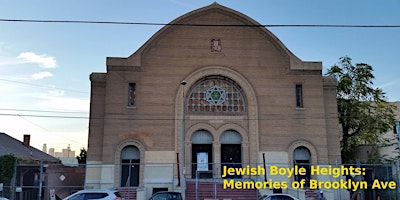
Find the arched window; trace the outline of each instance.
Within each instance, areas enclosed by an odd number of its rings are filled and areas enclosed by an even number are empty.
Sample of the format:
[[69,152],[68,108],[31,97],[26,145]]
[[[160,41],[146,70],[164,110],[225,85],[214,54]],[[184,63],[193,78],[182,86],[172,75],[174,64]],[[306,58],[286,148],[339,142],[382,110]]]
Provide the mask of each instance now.
[[240,134],[236,131],[232,130],[228,130],[223,133],[220,138],[221,144],[241,144],[242,142],[242,138]]
[[310,158],[311,156],[309,151],[306,147],[302,146],[301,147],[297,147],[294,151],[294,159],[296,162],[309,163],[310,163]]
[[139,185],[139,180],[140,158],[140,152],[138,148],[134,146],[131,145],[129,146],[124,147],[121,153],[121,187],[135,187]]
[[216,112],[235,113],[246,112],[246,104],[244,96],[241,87],[231,79],[221,76],[208,76],[198,81],[190,90],[187,97],[186,102],[186,112]]
[[191,140],[193,145],[194,144],[212,144],[213,139],[211,135],[208,131],[204,130],[200,130],[198,131],[197,131],[193,134]]

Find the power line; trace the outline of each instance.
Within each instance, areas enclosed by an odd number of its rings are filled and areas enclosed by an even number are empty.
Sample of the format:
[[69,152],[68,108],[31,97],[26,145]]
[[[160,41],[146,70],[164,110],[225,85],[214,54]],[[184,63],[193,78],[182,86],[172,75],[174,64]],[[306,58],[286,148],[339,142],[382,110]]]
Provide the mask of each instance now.
[[10,22],[33,23],[60,23],[83,24],[103,24],[126,25],[137,25],[160,26],[187,26],[210,27],[291,27],[314,28],[400,28],[400,25],[354,25],[332,24],[264,24],[266,25],[258,24],[205,24],[183,23],[163,23],[141,22],[132,22],[110,21],[96,21],[74,20],[47,20],[25,19],[0,19],[0,22]]
[[[40,125],[33,122],[20,115],[19,116],[19,117],[37,127],[38,127],[43,130],[50,133],[51,133],[55,132],[50,130],[46,128],[45,129],[42,125],[41,127]],[[84,145],[86,144],[70,139],[66,137],[57,135],[58,134],[53,134],[52,136],[56,135],[57,137],[65,139],[73,142],[77,144]]]
[[[17,114],[19,115],[15,115],[13,116],[17,116],[21,118],[31,124],[47,132],[52,133],[56,131],[52,131],[38,124],[33,122],[34,121],[29,120],[25,117],[23,117],[27,115],[23,115]],[[85,145],[84,143],[73,140],[68,138],[61,135],[61,136],[56,134],[52,134],[52,136],[54,136],[65,139],[80,145]],[[1,113],[0,115],[2,115]],[[28,115],[27,117],[29,117]]]
[[60,118],[77,119],[89,119],[89,117],[70,116],[51,115],[41,115],[25,114],[20,114],[4,113],[0,113],[0,116],[15,116],[19,117],[23,116],[27,117],[31,117],[48,118]]
[[50,130],[39,125],[31,121],[20,115],[19,116],[19,117],[33,125],[42,129],[48,132],[52,132]]
[[[55,118],[76,119],[80,119],[103,120],[113,120],[136,121],[167,121],[182,120],[168,117],[162,118],[158,117],[158,118],[142,116],[138,117],[131,117],[130,119],[131,115],[121,114],[108,114],[108,116],[100,117],[78,116],[55,115],[49,115],[27,114],[4,113],[0,113],[0,116],[14,116],[19,117],[23,116],[26,117],[49,118]],[[338,119],[337,113],[313,113],[313,117],[309,116],[284,115],[279,114],[264,116],[259,116],[258,118],[250,119],[239,119],[241,120],[250,121],[257,120],[255,121],[272,120],[288,120],[311,119],[319,119],[323,118],[328,119]],[[230,120],[230,117],[225,119]],[[223,119],[225,118],[220,118]]]
[[88,92],[85,92],[76,90],[61,88],[49,86],[37,84],[23,82],[11,80],[3,79],[0,78],[0,81],[4,81],[9,82],[21,84],[32,86],[47,88],[63,90],[73,92],[79,93],[88,94]]
[[[90,112],[68,111],[41,110],[19,109],[0,108],[0,111],[7,111],[12,112],[10,113],[0,113],[0,116],[14,116],[23,117],[23,116],[27,117],[48,118],[61,118],[82,119],[89,119],[89,116],[78,116],[81,114],[88,115]],[[120,120],[182,120],[180,119],[176,119],[167,117],[165,118],[158,118],[148,117],[141,115],[139,119],[138,116],[133,117],[129,114],[122,114],[108,113],[107,116],[101,117],[91,117],[91,119],[95,119]],[[320,119],[320,117],[311,118],[309,117],[293,115],[269,114],[268,117],[261,116],[256,119],[247,119],[250,120],[271,120],[292,119]],[[32,114],[26,114],[12,113],[13,112],[22,112],[52,113],[66,114],[68,115],[54,115]],[[313,116],[320,116],[325,115],[330,117],[326,118],[337,118],[337,113],[314,113]],[[69,114],[78,114],[74,116]],[[221,119],[225,119],[222,116]],[[333,117],[330,116],[334,115]],[[231,118],[226,118],[229,119]]]
[[0,108],[0,110],[9,111],[19,111],[32,112],[36,112],[53,113],[69,113],[84,114],[88,114],[88,112],[71,111],[63,111],[47,110],[37,110],[21,109],[10,109]]

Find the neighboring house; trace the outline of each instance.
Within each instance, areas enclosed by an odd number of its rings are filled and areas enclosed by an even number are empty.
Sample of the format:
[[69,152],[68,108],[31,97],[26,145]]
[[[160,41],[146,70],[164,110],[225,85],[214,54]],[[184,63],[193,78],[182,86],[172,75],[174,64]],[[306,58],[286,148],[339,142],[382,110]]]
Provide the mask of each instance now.
[[[392,180],[398,180],[397,178],[399,173],[398,170],[398,165],[400,152],[399,145],[400,117],[400,102],[390,102],[389,104],[393,105],[397,108],[394,111],[396,120],[396,124],[391,130],[386,133],[382,135],[382,138],[387,139],[387,143],[383,145],[369,144],[359,145],[357,149],[357,158],[359,162],[361,167],[365,168],[366,172],[362,179],[366,181],[370,184],[372,184],[372,181],[376,179],[383,181]],[[368,189],[363,191],[364,199],[376,199],[377,195],[381,195],[381,199],[390,199],[390,195],[395,196],[395,193],[389,194],[392,192],[389,190],[377,190]]]
[[[91,73],[91,98],[87,163],[86,186],[92,188],[129,187],[140,187],[145,189],[138,191],[139,200],[148,198],[152,192],[163,189],[177,190],[180,172],[177,164],[184,162],[184,179],[195,179],[197,170],[206,170],[208,174],[202,174],[209,178],[221,178],[221,168],[226,165],[233,166],[259,166],[264,164],[291,167],[295,165],[306,167],[310,165],[333,165],[340,164],[340,141],[336,97],[336,88],[337,82],[334,78],[322,76],[322,62],[304,62],[289,51],[279,39],[264,27],[246,15],[215,3],[214,4],[195,10],[173,20],[170,24],[187,24],[185,25],[166,25],[156,33],[135,52],[127,58],[107,57],[107,73]],[[290,177],[289,182],[297,178],[309,179],[319,177],[308,174],[303,177]],[[326,196],[333,199],[337,191],[325,191]],[[263,178],[244,176],[243,178]]]
[[80,189],[83,189],[84,184],[85,170],[84,166],[73,165],[74,167],[63,165],[60,160],[42,151],[30,146],[30,135],[25,135],[22,142],[4,133],[0,133],[0,155],[14,155],[18,160],[16,177],[15,178],[15,185],[8,183],[4,184],[8,188],[15,188],[11,190],[18,191],[15,194],[9,193],[5,196],[11,197],[13,194],[16,200],[29,199],[37,199],[38,193],[40,186],[39,182],[41,163],[43,160],[42,187],[42,196],[44,200],[48,200],[49,198],[50,190],[54,189],[57,197],[63,198]]
[[58,159],[46,153],[31,146],[30,145],[30,135],[24,135],[23,141],[22,142],[10,136],[5,133],[0,133],[0,155],[7,155],[11,154],[23,161],[41,161],[41,160],[47,163],[59,163]]
[[[30,135],[25,135],[22,142],[4,133],[0,133],[0,155],[14,155],[18,160],[17,171],[15,179],[15,185],[9,184],[5,184],[8,186],[17,190],[15,199],[23,199],[36,197],[38,194],[40,171],[40,162],[43,161],[43,164],[59,164],[60,162],[58,159],[39,150],[31,146],[30,145]],[[14,195],[10,193],[9,196]],[[43,191],[45,191],[44,188],[43,186]]]
[[391,162],[396,161],[399,159],[400,153],[399,145],[400,117],[400,102],[391,102],[392,105],[396,106],[395,114],[396,116],[396,124],[394,128],[382,136],[385,138],[389,139],[389,143],[388,146],[385,146],[378,148],[378,154],[384,163],[385,162]]
[[381,137],[387,140],[386,144],[381,145],[369,144],[359,145],[357,149],[357,159],[362,163],[389,163],[396,162],[399,158],[400,154],[399,143],[400,117],[400,102],[388,102],[392,105],[396,106],[394,112],[396,120],[396,125],[390,130],[382,135]]

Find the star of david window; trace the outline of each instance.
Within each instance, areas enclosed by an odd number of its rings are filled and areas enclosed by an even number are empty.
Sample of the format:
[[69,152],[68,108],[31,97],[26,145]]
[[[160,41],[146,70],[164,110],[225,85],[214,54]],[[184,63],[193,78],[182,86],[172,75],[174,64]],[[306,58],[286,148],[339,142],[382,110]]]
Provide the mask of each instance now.
[[222,105],[226,99],[226,95],[225,90],[218,86],[211,86],[206,92],[206,98],[207,102],[211,105]]
[[239,85],[232,80],[228,78],[220,76],[210,76],[204,78],[200,80],[191,88],[185,101],[186,105],[186,112],[216,112],[235,113],[246,112],[246,105],[245,101],[244,96],[241,89]]

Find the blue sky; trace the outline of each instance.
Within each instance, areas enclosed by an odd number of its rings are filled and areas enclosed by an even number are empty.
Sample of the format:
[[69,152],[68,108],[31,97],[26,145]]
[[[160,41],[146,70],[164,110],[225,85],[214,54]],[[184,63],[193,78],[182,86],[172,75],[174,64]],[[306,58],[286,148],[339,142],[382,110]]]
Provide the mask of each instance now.
[[[44,23],[2,22],[0,24],[0,120],[0,132],[4,132],[20,140],[23,134],[31,134],[31,144],[40,150],[45,143],[59,151],[69,145],[76,151],[87,146],[88,120],[90,89],[89,75],[93,72],[106,72],[105,57],[126,57],[132,54],[152,36],[162,26],[134,25]],[[381,88],[386,92],[389,101],[399,101],[400,73],[400,28],[328,28],[272,27],[268,29],[278,37],[296,56],[305,61],[322,61],[324,71],[337,62],[341,56],[350,56],[354,63],[363,62],[374,66],[374,85]],[[0,0],[0,19],[68,20],[167,23],[188,12],[214,3],[210,0],[155,0],[141,1],[123,0],[119,1],[91,0],[80,1],[76,0],[66,1],[42,0],[36,1],[24,0]],[[242,13],[265,25],[284,24],[385,25],[400,25],[400,0],[387,0],[383,2],[368,0],[357,0],[351,1],[343,0],[331,1],[309,0],[300,1],[278,0],[223,0],[218,3]],[[47,117],[42,116],[64,116],[73,118]]]

